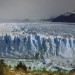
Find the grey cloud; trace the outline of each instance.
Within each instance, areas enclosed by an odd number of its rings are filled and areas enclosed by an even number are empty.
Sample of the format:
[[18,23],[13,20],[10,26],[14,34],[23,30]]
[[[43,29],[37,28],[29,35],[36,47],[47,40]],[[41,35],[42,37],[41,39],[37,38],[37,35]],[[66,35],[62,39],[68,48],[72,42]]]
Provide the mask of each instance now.
[[0,19],[33,19],[48,18],[54,16],[56,16],[60,14],[64,13],[68,11],[71,11],[75,9],[75,0],[0,0]]

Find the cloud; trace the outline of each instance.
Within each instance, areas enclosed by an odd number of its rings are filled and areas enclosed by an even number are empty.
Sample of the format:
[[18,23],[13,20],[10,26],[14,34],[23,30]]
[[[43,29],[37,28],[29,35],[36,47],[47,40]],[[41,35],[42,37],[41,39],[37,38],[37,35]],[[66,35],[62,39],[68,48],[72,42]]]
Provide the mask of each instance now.
[[56,16],[65,12],[74,10],[75,8],[75,1],[73,0],[0,0],[0,19],[33,19],[48,18],[54,16]]

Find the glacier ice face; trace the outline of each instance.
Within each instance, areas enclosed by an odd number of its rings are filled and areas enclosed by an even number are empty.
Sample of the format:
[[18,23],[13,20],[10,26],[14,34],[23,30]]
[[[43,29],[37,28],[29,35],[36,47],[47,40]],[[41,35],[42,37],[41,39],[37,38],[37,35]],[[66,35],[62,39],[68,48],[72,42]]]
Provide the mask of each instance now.
[[[75,63],[75,24],[59,23],[40,22],[33,22],[35,23],[29,22],[31,23],[27,22],[29,23],[1,23],[0,26],[0,57],[5,57],[4,59],[8,62],[11,58],[15,58],[13,62],[13,65],[16,59],[16,58],[20,58],[18,59],[20,62],[22,60],[19,60],[19,59],[24,58],[27,58],[25,59],[27,63],[28,66],[28,62],[30,67],[30,65],[34,67],[34,66],[40,66],[40,62],[43,66],[44,65],[46,64],[47,68],[51,68],[52,64],[54,66],[62,67],[62,66],[67,68],[68,67],[74,67]],[[32,62],[32,64],[30,61],[30,63],[27,61],[31,60]],[[37,61],[39,62],[36,63],[36,60]],[[22,59],[23,62],[24,59]],[[35,60],[34,63],[33,60],[34,60]],[[17,62],[16,63],[17,65]],[[35,65],[34,64],[35,62]]]
[[74,24],[68,25],[69,24],[59,23],[55,24],[57,23],[41,22],[33,22],[35,23],[29,22],[31,23],[1,23],[0,26],[0,57],[10,57],[15,58],[13,57],[18,58],[37,58],[35,59],[42,58],[46,58],[44,59],[49,58],[49,60],[51,56],[56,57],[69,58],[67,59],[74,57],[75,57],[74,55],[75,51],[75,38],[72,36],[75,36],[75,28]]
[[49,56],[60,57],[66,58],[70,59],[68,58],[73,58],[75,50],[75,38],[71,37],[54,36],[48,36],[37,34],[26,34],[23,36],[13,36],[13,37],[10,35],[6,35],[8,34],[1,36],[0,37],[0,57],[11,57],[20,58],[18,57],[23,58],[34,58],[38,59],[39,58],[44,58],[42,57],[47,58],[51,57]]

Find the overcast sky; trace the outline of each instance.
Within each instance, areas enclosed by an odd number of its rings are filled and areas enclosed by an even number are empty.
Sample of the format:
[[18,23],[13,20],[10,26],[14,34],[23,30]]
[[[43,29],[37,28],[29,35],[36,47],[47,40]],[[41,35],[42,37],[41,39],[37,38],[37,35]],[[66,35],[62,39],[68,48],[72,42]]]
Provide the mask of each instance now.
[[0,0],[0,19],[37,19],[35,20],[43,18],[47,18],[59,15],[68,11],[72,11],[75,10],[75,0]]

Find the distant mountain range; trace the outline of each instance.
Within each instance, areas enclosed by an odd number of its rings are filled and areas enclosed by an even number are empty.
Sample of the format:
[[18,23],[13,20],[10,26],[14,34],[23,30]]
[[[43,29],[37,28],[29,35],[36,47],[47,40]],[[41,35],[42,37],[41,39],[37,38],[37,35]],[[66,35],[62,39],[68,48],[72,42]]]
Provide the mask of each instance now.
[[[45,19],[46,18],[38,20],[37,21],[43,21],[47,22],[45,21],[50,22],[64,22],[71,23],[75,23],[75,11],[71,12],[68,12],[60,15],[56,17],[52,17]],[[24,19],[16,19],[4,20],[0,19],[0,23],[4,23],[8,22],[9,23],[19,23],[30,22],[34,22],[37,20]]]
[[75,12],[67,12],[67,13],[60,15],[53,19],[52,22],[66,22],[71,23],[75,23]]
[[0,23],[7,23],[5,22],[10,23],[19,23],[30,22],[32,20],[26,19],[9,19],[11,20],[6,19],[4,20],[0,19]]

